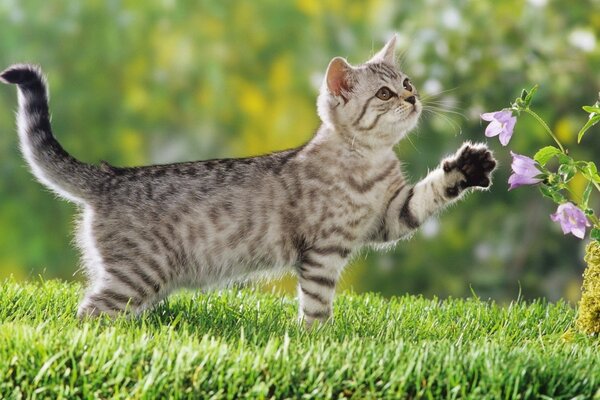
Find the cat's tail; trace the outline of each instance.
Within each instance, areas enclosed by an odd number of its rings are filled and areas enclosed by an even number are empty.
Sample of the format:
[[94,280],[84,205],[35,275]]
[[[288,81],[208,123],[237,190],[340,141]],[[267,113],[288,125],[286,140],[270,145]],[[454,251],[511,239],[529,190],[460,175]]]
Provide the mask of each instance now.
[[98,167],[83,163],[68,154],[58,142],[52,133],[48,103],[48,93],[46,80],[41,70],[38,66],[26,64],[16,64],[0,73],[0,81],[4,83],[16,84],[18,88],[18,103],[17,124],[21,150],[33,173],[38,180],[62,197],[75,202],[82,203],[94,197],[97,192],[98,184],[102,179],[104,175]]

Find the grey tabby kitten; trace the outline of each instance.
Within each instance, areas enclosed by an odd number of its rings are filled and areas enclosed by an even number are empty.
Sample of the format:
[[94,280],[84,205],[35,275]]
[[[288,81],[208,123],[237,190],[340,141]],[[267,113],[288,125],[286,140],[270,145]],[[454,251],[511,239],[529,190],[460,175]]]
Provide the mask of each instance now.
[[18,85],[18,128],[21,150],[37,179],[62,197],[79,205],[83,212],[77,235],[90,283],[77,313],[81,317],[103,313],[113,315],[126,309],[136,313],[152,306],[179,287],[212,287],[225,283],[279,275],[293,269],[298,277],[299,316],[308,326],[331,317],[336,284],[353,253],[367,245],[392,244],[414,232],[425,220],[459,198],[471,188],[482,189],[490,186],[490,174],[496,164],[489,150],[483,145],[466,144],[414,186],[406,180],[393,148],[417,123],[422,107],[417,91],[407,77],[395,64],[395,36],[370,60],[360,66],[352,66],[338,56],[330,62],[318,99],[318,113],[323,123],[313,138],[302,147],[262,156],[238,159],[223,159],[129,168],[86,164],[69,155],[56,140],[51,131],[46,82],[39,67],[29,65],[14,65],[0,74],[1,81]]

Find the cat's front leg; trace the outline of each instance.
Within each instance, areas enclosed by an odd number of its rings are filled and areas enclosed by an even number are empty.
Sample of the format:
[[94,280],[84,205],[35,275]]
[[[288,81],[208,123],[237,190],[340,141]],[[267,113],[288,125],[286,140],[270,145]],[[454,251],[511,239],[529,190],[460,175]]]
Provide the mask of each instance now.
[[469,189],[487,189],[491,184],[491,173],[497,165],[492,154],[485,145],[465,143],[454,155],[442,161],[441,165],[430,173],[413,187],[404,187],[396,192],[394,196],[389,202],[385,214],[384,220],[374,236],[374,242],[382,242],[396,240],[414,231],[428,218],[459,198]]
[[324,322],[332,317],[335,290],[341,271],[347,260],[350,250],[337,245],[323,245],[321,246],[313,246],[302,255],[296,268],[298,276],[299,317],[309,328],[316,322]]

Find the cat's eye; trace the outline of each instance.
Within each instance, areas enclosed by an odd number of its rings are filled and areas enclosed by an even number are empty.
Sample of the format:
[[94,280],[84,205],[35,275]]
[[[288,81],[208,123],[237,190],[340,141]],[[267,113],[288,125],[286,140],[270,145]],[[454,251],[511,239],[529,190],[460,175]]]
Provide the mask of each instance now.
[[390,99],[393,95],[395,95],[389,88],[384,86],[385,87],[380,88],[376,94],[376,97],[382,100],[386,101]]
[[403,82],[403,87],[408,91],[412,92],[413,89],[411,84],[409,78],[405,78]]

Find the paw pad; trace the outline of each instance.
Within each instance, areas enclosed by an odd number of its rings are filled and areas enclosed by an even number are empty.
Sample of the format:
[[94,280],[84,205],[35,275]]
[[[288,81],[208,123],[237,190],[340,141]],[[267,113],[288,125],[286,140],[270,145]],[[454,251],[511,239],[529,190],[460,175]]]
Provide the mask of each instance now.
[[[486,147],[482,146],[465,145],[458,151],[457,156],[453,159],[445,161],[443,165],[443,170],[447,173],[454,170],[460,171],[464,177],[464,181],[459,182],[458,186],[461,188],[474,187],[489,187],[491,183],[490,174],[496,167],[496,162],[491,153]],[[452,195],[455,191],[458,195],[458,187],[447,188],[447,195]],[[448,192],[451,188],[457,190],[451,190],[452,193]]]

